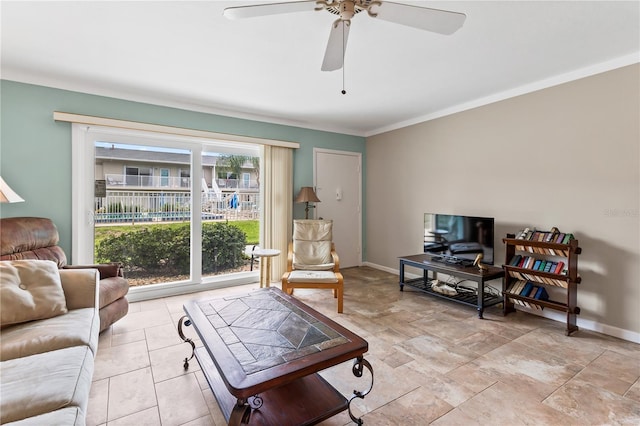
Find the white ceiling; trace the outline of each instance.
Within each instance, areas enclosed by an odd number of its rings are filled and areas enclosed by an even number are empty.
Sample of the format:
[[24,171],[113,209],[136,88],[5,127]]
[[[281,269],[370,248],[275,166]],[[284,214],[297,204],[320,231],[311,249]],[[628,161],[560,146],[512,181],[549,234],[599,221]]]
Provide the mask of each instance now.
[[6,79],[232,116],[363,136],[367,136],[640,61],[640,1],[487,2],[483,1],[395,1],[462,12],[468,16],[463,27],[450,37],[374,19],[361,12],[353,18],[345,60],[346,95],[341,95],[343,71],[321,72],[320,68],[331,24],[336,17],[328,12],[308,12],[231,21],[221,15],[225,7],[269,2],[266,1],[143,1],[1,2],[1,77]]

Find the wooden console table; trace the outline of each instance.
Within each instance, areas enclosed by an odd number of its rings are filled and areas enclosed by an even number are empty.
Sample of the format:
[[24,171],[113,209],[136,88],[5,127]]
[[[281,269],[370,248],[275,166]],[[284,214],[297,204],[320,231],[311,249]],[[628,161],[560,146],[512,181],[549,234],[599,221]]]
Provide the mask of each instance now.
[[[497,295],[486,294],[484,290],[485,282],[504,277],[504,270],[501,268],[487,265],[488,269],[481,271],[477,266],[466,266],[437,261],[433,260],[435,256],[428,254],[418,254],[400,257],[399,280],[400,291],[402,291],[405,284],[435,296],[450,300],[477,308],[479,318],[483,318],[483,314],[484,308],[498,304],[503,302],[502,296]],[[477,283],[477,295],[472,293],[460,293],[453,296],[449,296],[433,291],[430,283],[432,279],[427,276],[429,271],[436,273],[440,272],[445,274],[472,281]],[[405,281],[405,266],[409,265],[423,270],[423,277]]]
[[[231,426],[240,424],[286,426],[313,425],[347,409],[353,422],[361,425],[363,421],[352,414],[350,404],[354,398],[363,398],[371,391],[373,384],[373,368],[362,356],[369,348],[365,340],[277,288],[271,287],[257,290],[248,294],[220,299],[211,298],[188,301],[184,306],[185,315],[178,322],[178,332],[181,338],[192,347],[191,357],[184,360],[184,368],[188,369],[190,359],[196,357],[226,419]],[[364,392],[355,391],[349,401],[320,376],[317,372],[352,359],[354,360],[352,371],[356,377],[361,377],[365,368],[371,373],[371,386]],[[185,337],[182,330],[183,326],[193,325],[204,346],[196,348],[192,340]]]

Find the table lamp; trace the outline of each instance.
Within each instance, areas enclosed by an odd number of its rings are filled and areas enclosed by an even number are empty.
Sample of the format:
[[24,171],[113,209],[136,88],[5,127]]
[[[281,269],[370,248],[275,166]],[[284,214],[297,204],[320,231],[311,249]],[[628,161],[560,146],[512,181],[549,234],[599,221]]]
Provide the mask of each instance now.
[[0,176],[0,203],[11,203],[24,202],[24,199],[23,199],[9,187],[9,186]]
[[320,202],[312,187],[301,187],[300,191],[297,196],[295,200],[296,203],[302,203],[302,202],[306,203],[305,210],[305,219],[308,219],[309,208],[314,208],[314,205],[309,206],[309,202]]

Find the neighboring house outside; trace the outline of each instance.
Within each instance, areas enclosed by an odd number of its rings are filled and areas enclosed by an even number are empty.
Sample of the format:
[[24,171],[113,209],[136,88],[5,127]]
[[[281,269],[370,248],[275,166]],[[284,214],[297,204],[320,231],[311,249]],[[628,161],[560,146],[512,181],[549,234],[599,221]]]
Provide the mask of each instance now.
[[[187,219],[190,210],[192,183],[190,169],[190,154],[158,151],[100,147],[95,146],[96,212],[96,222],[100,223],[139,220],[161,221]],[[229,214],[236,217],[241,213],[245,217],[256,218],[259,201],[259,169],[249,160],[242,165],[237,177],[229,165],[228,158],[224,156],[202,155],[202,190],[203,217],[210,219],[229,218]]]

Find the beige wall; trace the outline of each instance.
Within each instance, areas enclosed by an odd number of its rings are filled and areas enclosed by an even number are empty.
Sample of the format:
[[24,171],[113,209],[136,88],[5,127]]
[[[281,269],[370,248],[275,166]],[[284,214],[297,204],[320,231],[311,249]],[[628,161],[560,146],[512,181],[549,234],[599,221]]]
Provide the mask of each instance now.
[[640,68],[638,64],[368,138],[366,149],[367,204],[366,209],[366,262],[398,270],[398,256],[417,253],[422,250],[423,214],[427,212],[496,217],[496,266],[504,263],[503,235],[529,226],[547,230],[556,225],[562,232],[574,232],[584,252],[579,258],[579,271],[583,279],[578,289],[579,325],[633,340],[640,339]]

